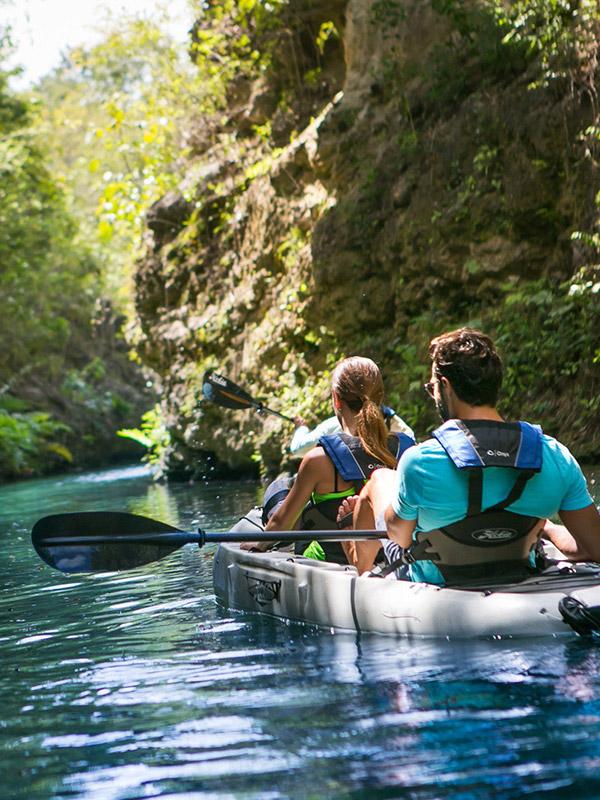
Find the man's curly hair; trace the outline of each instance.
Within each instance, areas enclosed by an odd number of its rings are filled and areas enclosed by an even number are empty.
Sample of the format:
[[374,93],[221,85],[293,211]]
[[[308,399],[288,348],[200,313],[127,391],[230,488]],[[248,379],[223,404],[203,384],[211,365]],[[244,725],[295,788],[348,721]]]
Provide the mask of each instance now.
[[502,361],[490,337],[473,328],[463,327],[436,337],[430,342],[429,353],[436,376],[447,378],[458,398],[470,405],[478,406],[483,405],[496,406],[503,376]]

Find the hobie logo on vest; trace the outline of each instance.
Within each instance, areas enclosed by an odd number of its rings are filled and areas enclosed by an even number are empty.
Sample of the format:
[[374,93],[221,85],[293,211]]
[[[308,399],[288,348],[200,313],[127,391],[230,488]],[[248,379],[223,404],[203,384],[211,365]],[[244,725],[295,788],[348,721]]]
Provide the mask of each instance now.
[[481,542],[494,542],[509,541],[518,535],[517,531],[513,529],[493,528],[489,528],[487,529],[480,529],[471,533],[471,538]]
[[490,449],[486,451],[486,452],[488,456],[494,456],[504,458],[509,458],[510,454],[507,452],[496,450],[492,450]]

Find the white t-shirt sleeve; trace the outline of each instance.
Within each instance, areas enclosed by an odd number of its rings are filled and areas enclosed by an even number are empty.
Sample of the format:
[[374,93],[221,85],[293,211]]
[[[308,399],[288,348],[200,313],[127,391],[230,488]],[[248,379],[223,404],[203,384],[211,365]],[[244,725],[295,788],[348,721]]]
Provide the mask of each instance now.
[[311,431],[307,426],[301,426],[295,431],[289,446],[290,451],[294,456],[303,457],[310,449],[316,445],[322,436],[338,432],[342,429],[336,417],[335,416],[325,420]]
[[399,415],[395,414],[391,418],[389,422],[389,429],[391,433],[403,433],[415,439],[415,435],[413,430]]

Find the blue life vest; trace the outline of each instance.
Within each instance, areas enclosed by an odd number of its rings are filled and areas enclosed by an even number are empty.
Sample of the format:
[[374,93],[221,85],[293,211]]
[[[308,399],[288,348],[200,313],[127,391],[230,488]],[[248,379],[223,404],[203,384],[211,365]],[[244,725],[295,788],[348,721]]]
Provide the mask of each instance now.
[[[306,530],[330,530],[338,528],[337,517],[339,507],[344,498],[352,494],[358,494],[375,469],[386,466],[365,451],[359,438],[343,432],[320,437],[319,444],[333,463],[335,474],[335,484],[334,491],[328,494],[326,499],[316,500],[312,498],[303,511],[301,517],[301,529]],[[388,448],[397,461],[408,448],[415,445],[414,439],[404,433],[396,432],[388,436]],[[320,542],[326,560],[346,564],[347,560],[340,544],[336,542]],[[353,484],[353,489],[337,491],[337,478],[338,474],[346,482]],[[298,542],[294,551],[301,554],[309,543],[305,542]]]
[[[372,473],[377,469],[386,466],[365,451],[359,438],[346,433],[337,433],[321,437],[319,444],[331,460],[336,471],[344,481],[351,483],[359,483],[361,489],[364,482],[369,479]],[[388,449],[397,461],[408,448],[415,445],[415,440],[406,434],[399,432],[388,435]]]
[[[405,554],[406,561],[426,560],[433,561],[440,570],[447,582],[462,582],[471,578],[526,576],[531,548],[535,545],[538,535],[534,530],[540,518],[510,512],[506,508],[520,498],[528,480],[542,468],[542,431],[540,427],[523,421],[510,423],[482,420],[458,420],[452,419],[434,431],[433,435],[458,469],[468,471],[468,502],[467,513],[463,519],[434,531],[416,533],[416,541]],[[501,501],[486,509],[482,508],[484,470],[489,467],[503,467],[516,470],[515,481],[508,495]]]

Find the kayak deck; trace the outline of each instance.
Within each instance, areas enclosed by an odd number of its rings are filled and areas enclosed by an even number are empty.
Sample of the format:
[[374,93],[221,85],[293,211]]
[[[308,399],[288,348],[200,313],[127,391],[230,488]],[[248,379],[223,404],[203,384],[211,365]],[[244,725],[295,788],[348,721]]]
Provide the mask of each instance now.
[[563,619],[557,605],[563,597],[572,596],[588,606],[600,605],[599,573],[579,576],[555,576],[549,581],[537,579],[526,588],[521,584],[499,590],[444,588],[427,584],[359,576],[353,567],[325,563],[279,551],[260,553],[245,551],[234,545],[220,545],[214,558],[214,584],[217,597],[229,607],[266,614],[342,631],[359,631],[391,635],[460,638],[483,637],[518,637],[575,635],[573,630]]

